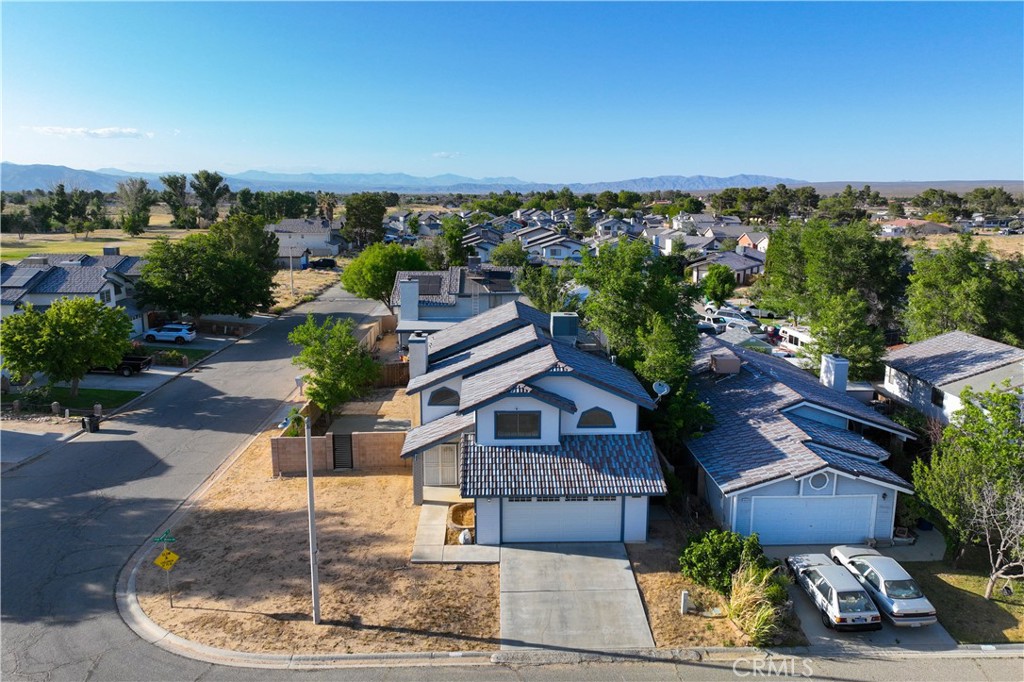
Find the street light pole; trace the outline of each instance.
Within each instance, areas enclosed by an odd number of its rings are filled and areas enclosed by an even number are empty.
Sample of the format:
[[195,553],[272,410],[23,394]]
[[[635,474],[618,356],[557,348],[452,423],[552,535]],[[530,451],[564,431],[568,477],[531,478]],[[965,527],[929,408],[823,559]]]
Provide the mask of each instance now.
[[318,572],[318,551],[315,521],[312,445],[311,420],[308,415],[303,415],[305,426],[305,445],[309,534],[312,599],[312,614],[314,624],[319,624],[321,620],[320,609]]
[[289,267],[290,285],[290,289],[293,296],[295,292],[294,287],[293,267],[293,263],[294,247],[289,246]]

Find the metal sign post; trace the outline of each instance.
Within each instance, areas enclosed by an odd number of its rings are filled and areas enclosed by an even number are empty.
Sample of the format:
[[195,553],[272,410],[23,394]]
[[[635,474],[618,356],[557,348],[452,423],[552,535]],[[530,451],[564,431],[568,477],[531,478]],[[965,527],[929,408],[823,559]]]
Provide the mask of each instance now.
[[309,528],[310,560],[312,595],[312,614],[314,624],[320,624],[320,609],[318,571],[318,551],[315,518],[313,470],[311,431],[311,420],[308,415],[304,415],[305,429],[305,438],[308,516]]
[[168,597],[170,607],[173,608],[173,599],[170,580],[170,571],[173,567],[180,557],[176,554],[167,548],[167,544],[176,542],[176,540],[170,533],[169,528],[159,537],[154,539],[153,542],[163,544],[163,550],[154,563],[165,571]]

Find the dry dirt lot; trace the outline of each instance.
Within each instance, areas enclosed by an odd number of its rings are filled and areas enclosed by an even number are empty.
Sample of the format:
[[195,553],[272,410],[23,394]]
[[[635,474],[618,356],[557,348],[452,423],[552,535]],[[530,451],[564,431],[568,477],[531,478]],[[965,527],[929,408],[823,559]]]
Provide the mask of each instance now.
[[140,605],[153,620],[175,634],[206,645],[248,652],[353,653],[498,649],[499,630],[498,566],[469,566],[411,565],[409,561],[419,510],[411,504],[411,476],[406,471],[335,474],[314,479],[320,555],[321,625],[312,625],[305,477],[274,479],[270,474],[269,439],[277,430],[262,434],[172,532],[177,541],[171,548],[182,557],[170,574],[175,606],[169,607],[165,572],[147,560],[137,576]]
[[[339,282],[340,272],[330,270],[296,269],[290,272],[286,267],[276,273],[274,279],[274,297],[275,303],[273,308],[274,312],[289,310],[305,300],[311,300],[333,285]],[[294,293],[291,289],[294,282]]]

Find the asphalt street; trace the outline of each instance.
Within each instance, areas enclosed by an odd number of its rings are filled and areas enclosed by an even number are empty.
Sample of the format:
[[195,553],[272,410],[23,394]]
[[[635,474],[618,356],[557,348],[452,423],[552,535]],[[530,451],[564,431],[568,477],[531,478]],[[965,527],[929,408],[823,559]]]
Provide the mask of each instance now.
[[130,411],[103,422],[100,433],[84,434],[2,477],[0,529],[2,676],[4,680],[82,680],[94,677],[107,680],[192,679],[206,673],[210,666],[182,659],[146,644],[124,625],[116,611],[113,594],[118,573],[136,549],[162,530],[163,521],[232,453],[245,445],[294,389],[298,369],[290,363],[294,350],[287,341],[288,332],[305,319],[305,313],[347,315],[360,320],[377,306],[334,287],[321,298],[268,325],[145,397]]

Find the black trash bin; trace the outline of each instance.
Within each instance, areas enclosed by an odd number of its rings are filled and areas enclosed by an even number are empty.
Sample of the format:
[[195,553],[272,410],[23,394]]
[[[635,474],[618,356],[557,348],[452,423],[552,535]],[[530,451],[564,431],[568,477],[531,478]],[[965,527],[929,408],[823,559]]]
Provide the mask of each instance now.
[[99,431],[99,426],[100,418],[95,415],[87,415],[82,417],[82,429],[90,433],[94,433]]

